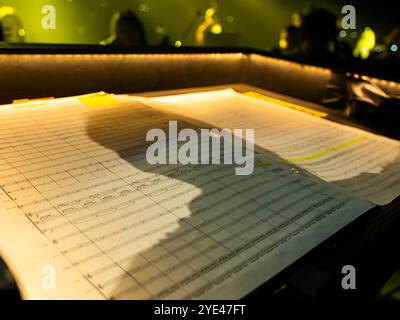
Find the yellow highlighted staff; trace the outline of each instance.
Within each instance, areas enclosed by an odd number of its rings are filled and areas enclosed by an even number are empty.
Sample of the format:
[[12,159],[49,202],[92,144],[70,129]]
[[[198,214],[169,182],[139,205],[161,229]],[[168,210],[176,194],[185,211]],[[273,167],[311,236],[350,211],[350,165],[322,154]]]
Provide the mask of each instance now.
[[272,165],[272,163],[268,161],[260,161],[256,163],[256,167],[267,167]]
[[318,117],[323,118],[328,116],[328,114],[326,113],[314,110],[304,107],[291,103],[274,98],[268,97],[264,95],[260,94],[256,92],[248,91],[250,92],[245,92],[244,94],[250,97],[256,98],[270,102],[277,104],[281,106],[290,108],[299,111]]
[[291,162],[302,162],[318,158],[323,156],[331,152],[349,147],[364,140],[368,138],[368,136],[363,136],[361,137],[356,139],[342,144],[340,145],[328,148],[318,153],[304,157],[294,158],[285,158],[284,160]]

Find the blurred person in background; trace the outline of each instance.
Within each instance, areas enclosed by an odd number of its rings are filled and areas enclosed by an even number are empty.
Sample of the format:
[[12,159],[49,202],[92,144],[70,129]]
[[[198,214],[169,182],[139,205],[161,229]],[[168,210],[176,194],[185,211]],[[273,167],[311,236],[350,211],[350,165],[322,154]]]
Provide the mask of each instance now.
[[303,37],[301,47],[301,53],[303,56],[312,60],[330,60],[334,58],[335,54],[335,44],[339,30],[336,24],[337,18],[335,14],[325,9],[315,9],[303,18],[301,26],[302,35]]
[[138,18],[131,10],[128,10],[124,12],[118,12],[113,15],[111,23],[111,33],[110,37],[100,43],[103,45],[130,46],[146,46],[147,42],[145,31],[144,27]]
[[279,45],[281,54],[301,58],[311,62],[330,64],[353,59],[350,46],[346,43],[337,41],[339,30],[337,26],[338,17],[331,11],[321,8],[314,8],[305,14],[295,14],[291,25],[282,31]]

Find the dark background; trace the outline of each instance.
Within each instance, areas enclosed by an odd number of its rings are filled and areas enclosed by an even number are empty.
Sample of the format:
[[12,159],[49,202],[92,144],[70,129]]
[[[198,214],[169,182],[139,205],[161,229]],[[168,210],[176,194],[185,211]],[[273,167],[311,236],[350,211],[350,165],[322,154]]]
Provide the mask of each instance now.
[[[211,7],[213,2],[209,0],[34,0],[30,1],[22,0],[0,0],[0,17],[2,7],[12,7],[22,23],[25,33],[25,41],[32,43],[96,44],[108,37],[111,18],[114,12],[130,9],[137,15],[145,28],[148,40],[150,45],[157,45],[165,35],[169,35],[171,44],[180,41],[185,45],[196,45],[194,34],[194,28],[190,28],[191,24],[196,25],[200,24],[205,10]],[[314,1],[306,0],[218,0],[218,18],[225,34],[236,34],[232,37],[220,38],[217,44],[221,46],[225,45],[256,48],[263,50],[270,50],[278,45],[280,31],[291,23],[292,14],[307,9],[312,5],[332,10],[337,16],[341,17],[341,8],[348,4],[355,6],[357,14],[357,35],[359,36],[366,26],[371,27],[377,34],[379,40],[389,33],[398,22],[398,16],[396,12],[395,2],[381,1],[364,1],[358,0],[346,1],[318,0]],[[40,12],[45,5],[55,5],[57,23],[56,30],[42,30],[41,22],[44,15]],[[355,43],[354,38],[348,37],[349,42]],[[186,29],[188,33],[187,37],[183,34]]]

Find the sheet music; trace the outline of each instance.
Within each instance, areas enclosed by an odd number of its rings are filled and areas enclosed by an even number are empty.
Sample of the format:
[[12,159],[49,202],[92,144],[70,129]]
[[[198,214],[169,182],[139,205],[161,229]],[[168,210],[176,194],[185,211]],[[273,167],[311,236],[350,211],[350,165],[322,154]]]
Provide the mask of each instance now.
[[[26,298],[101,299],[171,299],[186,298],[237,299],[250,292],[374,205],[370,202],[346,192],[280,160],[268,152],[257,153],[255,172],[248,176],[235,176],[233,165],[149,165],[144,158],[145,135],[148,128],[165,127],[169,119],[178,120],[181,127],[194,126],[184,120],[140,104],[127,97],[115,96],[99,99],[94,96],[94,101],[74,98],[56,100],[38,106],[29,104],[0,110],[0,252],[12,270]],[[54,266],[57,281],[55,289],[46,290],[43,286],[45,266]]]
[[326,181],[334,183],[379,205],[387,204],[400,195],[400,142],[368,132],[333,122],[283,107],[276,103],[264,100],[262,95],[253,93],[250,97],[236,92],[231,89],[226,89],[206,92],[159,97],[141,100],[143,103],[179,114],[206,122],[216,126],[230,128],[235,127],[254,128],[256,144],[277,154],[281,157],[312,173]]

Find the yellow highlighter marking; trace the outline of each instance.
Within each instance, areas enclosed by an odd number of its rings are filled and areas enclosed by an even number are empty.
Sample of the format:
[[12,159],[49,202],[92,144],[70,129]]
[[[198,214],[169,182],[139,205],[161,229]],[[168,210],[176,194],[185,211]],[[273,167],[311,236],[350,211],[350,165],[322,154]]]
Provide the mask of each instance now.
[[256,162],[256,167],[267,167],[272,165],[272,163],[268,161],[258,161],[260,162]]
[[89,107],[93,108],[97,108],[106,107],[112,105],[118,104],[119,102],[117,99],[113,98],[113,96],[105,92],[98,92],[100,93],[96,93],[82,96],[78,98],[79,101],[85,104]]
[[304,157],[294,158],[288,158],[284,159],[287,161],[294,162],[302,162],[318,158],[323,156],[331,152],[349,147],[364,140],[368,138],[368,136],[363,136],[361,137],[356,139],[339,145],[328,148],[318,153]]
[[274,98],[263,95],[256,92],[248,91],[250,92],[245,92],[244,95],[255,98],[263,100],[277,104],[281,106],[293,109],[297,111],[303,112],[317,117],[323,118],[328,116],[328,114],[326,113],[314,110],[304,107],[291,103]]
[[42,98],[37,98],[31,99],[27,98],[25,99],[21,99],[13,100],[12,104],[9,106],[12,106],[12,108],[26,108],[34,106],[36,107],[39,106],[43,106],[49,104],[47,103],[55,98],[53,97],[46,97]]

